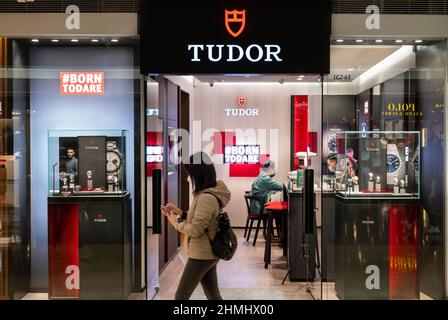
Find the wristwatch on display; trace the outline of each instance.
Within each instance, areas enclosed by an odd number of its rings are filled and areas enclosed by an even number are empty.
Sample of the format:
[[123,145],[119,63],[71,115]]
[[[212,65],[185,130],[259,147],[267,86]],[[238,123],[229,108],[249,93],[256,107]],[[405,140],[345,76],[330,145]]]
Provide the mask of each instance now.
[[401,158],[396,144],[388,144],[387,147],[387,154],[386,158],[387,162],[387,184],[389,185],[393,185],[395,180],[393,179],[398,178],[400,178],[401,170],[403,167]]
[[118,149],[116,141],[107,141],[106,148],[107,154],[106,152],[107,166],[107,174],[110,175],[118,175],[122,165],[122,158],[121,154]]

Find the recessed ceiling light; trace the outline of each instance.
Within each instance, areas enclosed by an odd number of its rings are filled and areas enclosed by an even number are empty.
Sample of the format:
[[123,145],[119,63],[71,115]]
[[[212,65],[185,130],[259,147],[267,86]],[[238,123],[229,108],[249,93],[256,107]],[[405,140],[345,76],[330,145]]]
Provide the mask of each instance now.
[[60,42],[59,41],[58,39],[52,39],[51,42],[56,43]]
[[96,43],[100,41],[97,39],[92,39],[91,42],[92,42]]
[[299,75],[299,78],[304,78],[304,75]]
[[338,43],[342,43],[345,41],[342,39],[337,39],[336,42]]
[[354,71],[356,69],[352,68],[348,68],[348,71]]
[[111,42],[116,43],[120,41],[117,39],[112,39]]
[[422,40],[415,40],[415,43],[422,43],[424,41]]
[[299,81],[302,81],[304,79],[300,77],[296,79]]
[[395,40],[395,43],[403,43],[403,40]]
[[39,39],[32,39],[31,42],[36,43],[40,42],[39,41]]
[[72,39],[71,42],[76,43],[80,41],[77,39]]
[[377,43],[381,43],[384,41],[382,39],[378,39],[374,41]]
[[365,40],[359,39],[358,39],[357,38],[356,43],[361,43]]

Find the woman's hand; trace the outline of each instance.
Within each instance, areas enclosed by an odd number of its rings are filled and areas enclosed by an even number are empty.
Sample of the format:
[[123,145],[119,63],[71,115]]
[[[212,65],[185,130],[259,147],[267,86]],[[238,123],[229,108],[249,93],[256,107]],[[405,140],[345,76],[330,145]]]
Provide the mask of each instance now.
[[175,205],[171,203],[167,203],[165,207],[169,210],[169,212],[174,214],[175,215],[180,215],[182,214],[182,210]]
[[177,223],[178,225],[175,214],[174,213],[170,213],[166,215],[167,218],[170,224],[176,229],[177,229]]

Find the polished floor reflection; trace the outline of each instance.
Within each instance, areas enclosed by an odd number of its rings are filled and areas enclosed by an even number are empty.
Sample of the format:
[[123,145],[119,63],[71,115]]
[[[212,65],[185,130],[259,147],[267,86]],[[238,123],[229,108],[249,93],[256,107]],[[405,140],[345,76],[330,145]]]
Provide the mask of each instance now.
[[[239,246],[236,254],[231,261],[221,261],[218,265],[219,286],[224,300],[313,300],[313,297],[307,292],[305,283],[291,282],[287,281],[283,286],[281,283],[287,271],[286,262],[286,257],[282,257],[282,248],[273,244],[272,253],[272,263],[268,269],[264,269],[264,264],[263,259],[265,242],[262,238],[258,241],[255,247],[243,238],[243,230],[236,230],[239,240]],[[169,300],[173,299],[187,258],[181,249],[173,260],[162,272],[160,276],[160,288],[154,299],[157,300]],[[193,294],[191,300],[202,300],[206,298],[200,285]],[[315,290],[320,291],[320,283],[315,283]]]

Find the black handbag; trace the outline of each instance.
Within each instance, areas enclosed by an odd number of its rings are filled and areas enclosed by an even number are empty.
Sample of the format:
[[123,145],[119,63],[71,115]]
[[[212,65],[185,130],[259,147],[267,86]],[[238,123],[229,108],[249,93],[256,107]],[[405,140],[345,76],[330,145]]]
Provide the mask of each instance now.
[[[236,235],[232,229],[231,225],[230,220],[226,212],[220,212],[217,217],[218,222],[218,226],[216,234],[214,238],[210,241],[212,248],[214,254],[219,258],[223,260],[227,261],[231,260],[235,253],[238,245],[237,239]],[[209,193],[215,196],[219,204],[219,199],[213,194]]]

